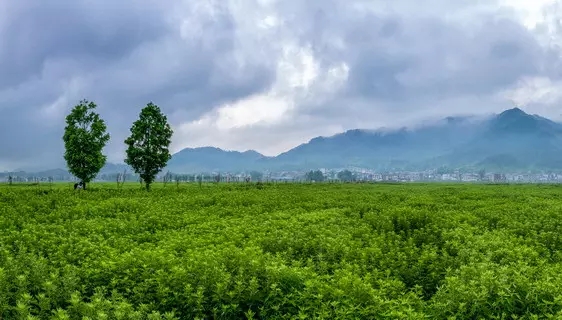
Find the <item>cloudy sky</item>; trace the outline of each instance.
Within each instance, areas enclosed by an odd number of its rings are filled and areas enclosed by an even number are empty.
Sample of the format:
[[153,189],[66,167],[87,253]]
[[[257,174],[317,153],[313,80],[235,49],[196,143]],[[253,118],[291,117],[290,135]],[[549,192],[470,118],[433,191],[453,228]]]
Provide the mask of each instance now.
[[113,137],[106,150],[110,161],[121,162],[128,129],[146,103],[153,101],[167,114],[174,129],[173,149],[211,145],[232,150],[254,149],[267,155],[275,155],[319,135],[330,135],[351,128],[397,127],[436,117],[460,114],[484,114],[498,112],[517,105],[527,111],[560,120],[562,111],[562,62],[560,46],[562,37],[562,5],[550,0],[392,0],[123,0],[119,1],[53,0],[2,0],[0,7],[0,170],[39,166],[64,166],[62,135],[65,114],[81,99],[94,100]]

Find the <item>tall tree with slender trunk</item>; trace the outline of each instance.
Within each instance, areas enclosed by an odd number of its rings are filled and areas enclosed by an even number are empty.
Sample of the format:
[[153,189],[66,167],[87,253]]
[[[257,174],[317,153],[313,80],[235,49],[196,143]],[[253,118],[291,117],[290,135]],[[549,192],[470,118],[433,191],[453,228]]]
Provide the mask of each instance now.
[[64,158],[70,173],[81,180],[85,189],[87,183],[94,179],[106,162],[107,158],[102,152],[111,136],[106,132],[106,126],[104,120],[100,118],[99,114],[95,112],[97,105],[93,102],[88,101],[84,99],[79,102],[66,117],[66,125],[63,137],[65,148]]
[[165,115],[161,111],[159,107],[151,102],[141,110],[138,120],[134,122],[130,130],[132,134],[124,141],[127,146],[125,162],[134,169],[144,182],[147,191],[150,190],[150,186],[154,181],[157,175],[166,165],[171,158],[169,147],[173,133]]

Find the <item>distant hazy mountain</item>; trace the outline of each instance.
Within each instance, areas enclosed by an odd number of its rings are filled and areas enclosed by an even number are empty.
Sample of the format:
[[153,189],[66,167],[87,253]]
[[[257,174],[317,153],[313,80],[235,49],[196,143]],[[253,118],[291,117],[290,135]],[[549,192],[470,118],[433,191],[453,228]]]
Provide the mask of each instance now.
[[440,158],[451,166],[468,166],[489,167],[499,169],[562,169],[562,125],[537,115],[530,115],[517,108],[505,111],[487,121],[480,132],[472,137],[468,143],[461,144],[452,152]]
[[125,170],[128,174],[133,172],[132,168],[125,164],[119,164],[107,162],[103,168],[100,171],[101,174],[118,173],[123,173]]
[[226,151],[218,148],[210,147],[203,147],[201,148],[186,148],[173,155],[172,159],[168,163],[166,170],[174,172],[189,173],[207,171],[215,171],[234,170],[238,171],[255,169],[259,161],[266,157],[258,152],[252,150],[244,152],[232,151]]
[[308,167],[312,168],[325,167],[335,167],[354,166],[376,168],[380,169],[417,167],[420,161],[432,159],[437,155],[444,154],[453,150],[455,146],[469,141],[469,136],[475,135],[480,126],[469,118],[446,118],[441,122],[413,129],[404,128],[390,131],[380,130],[375,131],[354,129],[331,137],[318,137],[305,144],[299,146],[280,155],[270,162],[282,167]]
[[[65,167],[65,169],[57,168],[58,169],[42,170],[35,170],[31,169],[6,172],[0,173],[0,177],[11,175],[16,176],[30,176],[40,178],[50,178],[48,177],[64,178],[71,177],[71,175]],[[124,164],[117,164],[108,162],[99,172],[100,175],[107,174],[123,173],[126,169],[128,174],[133,172],[131,168]]]
[[172,157],[169,167],[172,171],[241,170],[259,169],[278,170],[305,170],[324,167],[331,168],[354,166],[386,170],[394,169],[413,170],[442,167],[479,169],[483,168],[492,170],[562,169],[562,125],[537,115],[529,115],[517,107],[486,118],[466,117],[449,117],[437,122],[413,128],[403,128],[395,130],[351,130],[329,137],[317,137],[275,157],[266,157],[254,151],[241,152],[229,151],[209,147],[205,148],[185,149]]

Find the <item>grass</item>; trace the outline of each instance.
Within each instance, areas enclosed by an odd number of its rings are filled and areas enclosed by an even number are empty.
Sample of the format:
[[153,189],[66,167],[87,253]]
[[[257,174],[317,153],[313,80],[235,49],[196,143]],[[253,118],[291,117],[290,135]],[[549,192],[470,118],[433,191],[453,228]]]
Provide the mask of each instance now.
[[562,316],[562,216],[561,187],[553,185],[375,184],[208,184],[156,185],[148,194],[135,182],[118,189],[115,183],[91,185],[88,191],[74,191],[71,184],[0,186],[0,319],[194,319],[239,319],[297,319],[301,318],[346,319],[436,319],[553,318]]

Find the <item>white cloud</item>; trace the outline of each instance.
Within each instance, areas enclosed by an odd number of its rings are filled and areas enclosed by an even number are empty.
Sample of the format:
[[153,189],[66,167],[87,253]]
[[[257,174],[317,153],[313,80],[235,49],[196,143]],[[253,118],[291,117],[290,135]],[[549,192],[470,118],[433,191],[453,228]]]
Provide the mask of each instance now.
[[522,18],[523,24],[529,28],[533,29],[537,27],[537,25],[545,22],[545,10],[550,7],[558,1],[556,0],[502,0],[501,3],[502,5],[513,9]]
[[[216,145],[216,141],[205,139],[198,144],[189,139],[203,129],[208,132],[223,132],[237,134],[241,130],[250,131],[258,127],[271,129],[294,121],[299,112],[298,108],[321,108],[322,104],[334,96],[345,83],[348,71],[348,66],[344,62],[327,69],[321,69],[314,57],[314,53],[308,47],[299,47],[293,44],[287,44],[281,51],[277,65],[276,81],[268,92],[251,96],[233,103],[221,105],[196,120],[179,126],[175,134],[175,141],[186,141],[187,143],[176,142],[173,149],[178,150],[188,146],[204,146],[212,144]],[[257,147],[262,151],[267,150],[270,154],[277,154],[293,146],[295,142],[282,143],[278,140],[273,143],[267,140],[256,139],[255,141],[264,141],[259,145],[254,144],[253,148]],[[285,131],[282,136],[288,137]]]
[[274,125],[280,121],[292,107],[290,101],[286,101],[281,98],[277,98],[266,95],[258,95],[237,102],[233,104],[221,106],[216,112],[217,114],[216,120],[209,124],[220,130],[226,130],[245,127],[254,125],[267,126]]
[[530,77],[520,79],[515,86],[499,93],[497,98],[507,100],[515,106],[524,110],[531,111],[555,120],[560,120],[562,115],[559,106],[562,101],[562,80],[558,80],[554,81],[547,77]]

